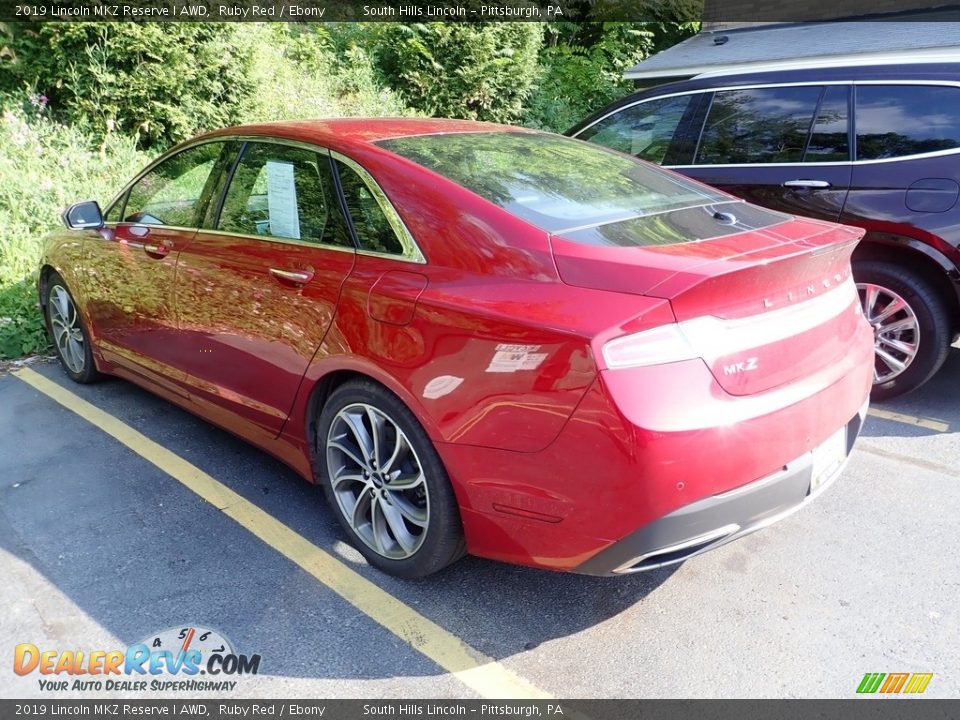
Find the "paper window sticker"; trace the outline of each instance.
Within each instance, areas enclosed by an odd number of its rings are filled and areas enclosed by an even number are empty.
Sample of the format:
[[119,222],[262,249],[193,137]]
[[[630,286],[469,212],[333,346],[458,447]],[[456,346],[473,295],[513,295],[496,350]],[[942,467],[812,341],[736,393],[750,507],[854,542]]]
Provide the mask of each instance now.
[[301,239],[295,180],[294,167],[292,163],[276,161],[267,161],[267,192],[268,210],[270,221],[270,235],[294,239]]

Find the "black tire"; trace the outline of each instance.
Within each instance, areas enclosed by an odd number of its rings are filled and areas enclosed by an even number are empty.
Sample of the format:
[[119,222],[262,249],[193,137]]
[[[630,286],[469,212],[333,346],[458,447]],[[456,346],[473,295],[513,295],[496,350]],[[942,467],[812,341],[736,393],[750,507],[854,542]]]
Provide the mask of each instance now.
[[[60,275],[54,272],[49,276],[44,284],[45,297],[44,312],[47,330],[52,341],[61,367],[70,379],[77,383],[88,384],[102,380],[105,376],[96,369],[93,357],[89,331],[66,284]],[[58,340],[64,331],[74,334],[74,338],[80,342],[71,345],[75,348],[80,347],[82,351],[71,353],[69,347],[65,348]],[[60,302],[67,301],[66,308],[62,310],[57,298]],[[65,312],[68,327],[65,331],[66,326],[62,320]]]
[[[430,439],[413,414],[396,395],[374,381],[359,379],[340,384],[329,396],[318,418],[314,454],[314,465],[328,503],[353,544],[371,564],[386,573],[400,578],[420,578],[438,571],[462,557],[466,551],[459,508],[445,468]],[[381,424],[382,439],[375,445],[395,449],[401,432],[411,451],[404,450],[393,467],[388,460],[366,461],[378,452],[365,453],[354,435],[348,435],[347,416],[365,424],[361,431],[372,444],[370,413],[369,407],[380,423],[391,421],[394,427]],[[416,526],[394,511],[399,504],[427,514],[425,527]],[[394,490],[390,477],[396,473],[396,481],[402,482],[416,474],[417,466],[424,479],[414,490]],[[357,508],[369,507],[370,523],[359,522],[360,532],[347,517],[352,501],[355,515],[365,520],[366,512],[357,512]],[[335,491],[331,473],[352,478],[339,484],[339,493]],[[338,448],[345,446],[361,458],[361,464]],[[410,543],[412,538],[415,549],[401,547],[400,534]],[[396,523],[399,519],[404,523],[396,532],[388,514]],[[379,509],[380,515],[379,533],[374,516]],[[389,548],[403,557],[385,555]],[[378,468],[368,476],[363,467]],[[372,543],[381,543],[383,552],[377,550]]]
[[[882,401],[917,389],[933,377],[947,358],[952,338],[952,324],[946,301],[928,279],[918,272],[888,262],[872,260],[854,263],[853,269],[863,302],[866,284],[873,285],[891,292],[903,299],[915,317],[919,332],[916,354],[903,371],[885,380],[875,381],[871,394],[873,400]],[[878,373],[889,368],[879,356],[875,360]]]

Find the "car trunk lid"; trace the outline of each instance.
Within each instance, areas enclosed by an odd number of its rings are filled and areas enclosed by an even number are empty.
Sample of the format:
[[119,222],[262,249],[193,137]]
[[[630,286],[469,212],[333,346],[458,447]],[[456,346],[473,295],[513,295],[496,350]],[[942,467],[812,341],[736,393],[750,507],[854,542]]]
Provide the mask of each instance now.
[[848,260],[863,230],[824,222],[789,217],[744,203],[725,203],[707,207],[689,208],[598,226],[561,231],[550,238],[560,278],[574,285],[668,299],[688,343],[709,366],[718,383],[730,394],[745,395],[760,392],[810,375],[840,357],[854,341],[860,317]]

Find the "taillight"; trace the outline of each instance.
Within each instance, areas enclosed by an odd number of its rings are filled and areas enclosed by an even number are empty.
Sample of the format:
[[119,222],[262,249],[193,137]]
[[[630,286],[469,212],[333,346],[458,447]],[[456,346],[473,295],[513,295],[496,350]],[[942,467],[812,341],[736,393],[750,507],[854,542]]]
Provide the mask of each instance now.
[[840,313],[849,311],[852,303],[854,313],[862,314],[859,298],[853,280],[849,280],[823,294],[796,304],[745,317],[728,319],[706,316],[689,319],[617,338],[606,343],[602,351],[607,369],[614,369],[664,364],[700,358],[712,363],[715,359],[799,335],[836,318]]
[[607,368],[613,369],[664,364],[693,359],[698,357],[678,324],[669,324],[618,338],[606,343],[603,348],[603,356]]

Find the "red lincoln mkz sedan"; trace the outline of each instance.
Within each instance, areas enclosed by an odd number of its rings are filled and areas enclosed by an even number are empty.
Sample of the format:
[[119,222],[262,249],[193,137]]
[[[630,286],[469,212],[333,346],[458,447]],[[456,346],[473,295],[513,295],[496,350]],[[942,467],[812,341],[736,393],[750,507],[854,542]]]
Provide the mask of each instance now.
[[873,336],[861,313],[848,259],[863,231],[766,210],[634,158],[558,135],[480,123],[438,120],[348,120],[269,124],[216,131],[177,146],[143,171],[102,212],[95,202],[77,203],[63,215],[68,228],[47,238],[38,285],[43,310],[66,374],[82,383],[110,374],[131,380],[257,445],[321,486],[344,529],[371,565],[407,578],[435,572],[466,553],[505,561],[592,574],[629,573],[679,562],[771,523],[800,507],[838,475],[860,430],[872,381]]

